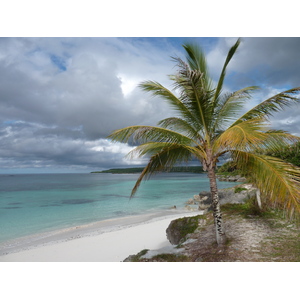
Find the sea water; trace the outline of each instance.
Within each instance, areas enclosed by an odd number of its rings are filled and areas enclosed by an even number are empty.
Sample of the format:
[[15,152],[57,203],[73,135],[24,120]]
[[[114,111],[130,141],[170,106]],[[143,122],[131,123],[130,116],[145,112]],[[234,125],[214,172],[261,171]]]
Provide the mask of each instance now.
[[[167,173],[159,174],[142,183],[134,198],[130,198],[130,194],[139,174],[106,174],[95,173],[93,174],[54,174],[0,175],[0,243],[6,241],[24,236],[86,224],[108,219],[132,215],[143,214],[172,208],[183,209],[187,200],[202,191],[209,191],[209,183],[206,174],[180,173]],[[228,182],[218,182],[219,188],[229,187],[236,184]]]

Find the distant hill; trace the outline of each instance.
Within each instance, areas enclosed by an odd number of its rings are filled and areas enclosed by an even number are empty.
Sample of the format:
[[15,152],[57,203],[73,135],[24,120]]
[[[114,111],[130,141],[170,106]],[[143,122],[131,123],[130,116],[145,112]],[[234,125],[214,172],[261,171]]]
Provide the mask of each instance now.
[[[120,169],[116,168],[117,169],[109,169],[109,170],[90,172],[93,173],[102,173],[121,174],[129,174],[140,173],[142,172],[144,168],[124,168]],[[168,172],[182,172],[197,173],[201,173],[203,172],[203,168],[200,166],[189,166],[187,167],[174,167]]]

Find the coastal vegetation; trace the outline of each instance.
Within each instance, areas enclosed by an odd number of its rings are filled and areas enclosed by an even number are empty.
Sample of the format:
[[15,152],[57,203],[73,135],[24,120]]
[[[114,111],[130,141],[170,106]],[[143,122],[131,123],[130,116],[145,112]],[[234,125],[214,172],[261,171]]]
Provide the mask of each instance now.
[[[291,144],[280,146],[275,149],[269,149],[267,148],[260,151],[260,153],[269,156],[275,157],[285,161],[295,166],[300,167],[300,141]],[[237,164],[233,161],[228,161],[218,168],[217,173],[217,174],[224,175],[232,175],[230,176],[238,175],[242,175],[241,170],[237,168]]]
[[[93,173],[102,173],[121,174],[128,174],[143,173],[141,172],[145,169],[143,168],[114,168],[116,169],[111,169],[100,171],[90,172]],[[181,166],[179,167],[173,167],[168,171],[170,172],[174,172],[194,173],[203,173],[203,168],[200,166]]]
[[202,215],[198,227],[195,228],[194,221],[195,217],[188,217],[175,220],[170,226],[181,234],[177,249],[182,250],[177,253],[162,253],[158,255],[148,256],[144,256],[149,250],[148,248],[135,255],[132,255],[124,261],[141,262],[235,262],[237,261],[244,262],[300,262],[300,240],[299,223],[295,220],[292,221],[282,217],[282,213],[278,210],[267,208],[260,210],[254,198],[250,198],[243,203],[227,204],[222,205],[223,217],[229,230],[226,244],[221,247],[216,247],[215,237],[213,236],[212,231],[214,224],[213,216],[209,213]]
[[297,142],[290,145],[285,146],[278,149],[273,150],[268,150],[266,151],[266,155],[274,156],[294,165],[300,167],[300,142]]
[[254,86],[246,87],[231,93],[225,92],[223,87],[228,65],[240,44],[240,39],[230,48],[216,83],[210,76],[205,56],[200,47],[195,44],[187,44],[183,45],[186,55],[185,60],[178,57],[173,58],[177,68],[177,72],[169,77],[173,83],[174,91],[168,89],[156,81],[145,81],[140,84],[141,89],[168,102],[177,114],[173,116],[160,121],[157,126],[149,126],[143,125],[131,126],[114,131],[109,137],[112,141],[125,142],[134,141],[140,143],[128,156],[149,157],[149,162],[140,175],[132,191],[132,197],[143,180],[158,172],[169,170],[176,164],[184,163],[196,157],[209,179],[216,239],[218,245],[226,245],[226,239],[219,199],[216,175],[216,168],[220,157],[226,154],[230,156],[237,169],[247,176],[247,180],[257,188],[261,199],[270,203],[275,207],[280,206],[288,212],[290,217],[300,213],[300,169],[293,165],[277,157],[266,155],[266,150],[274,152],[299,140],[299,138],[281,130],[274,130],[270,128],[269,118],[275,113],[294,103],[300,102],[298,96],[300,87],[289,89],[262,101],[244,114],[244,105],[258,88]]
[[233,176],[237,175],[241,175],[241,170],[238,170],[237,167],[236,163],[233,162],[233,161],[229,161],[225,163],[222,166],[217,169],[216,173],[220,175],[229,175]]

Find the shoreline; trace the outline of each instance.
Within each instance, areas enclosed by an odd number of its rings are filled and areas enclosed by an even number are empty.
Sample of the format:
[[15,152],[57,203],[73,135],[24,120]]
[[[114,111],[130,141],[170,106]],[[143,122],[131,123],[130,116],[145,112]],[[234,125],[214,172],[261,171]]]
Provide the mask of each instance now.
[[203,211],[173,210],[167,210],[158,212],[105,220],[92,223],[54,231],[28,236],[5,242],[0,244],[0,261],[21,262],[63,261],[82,262],[117,262],[122,261],[131,254],[135,254],[140,251],[146,248],[152,250],[171,246],[166,236],[166,229],[172,220],[186,216],[198,215],[203,213]]

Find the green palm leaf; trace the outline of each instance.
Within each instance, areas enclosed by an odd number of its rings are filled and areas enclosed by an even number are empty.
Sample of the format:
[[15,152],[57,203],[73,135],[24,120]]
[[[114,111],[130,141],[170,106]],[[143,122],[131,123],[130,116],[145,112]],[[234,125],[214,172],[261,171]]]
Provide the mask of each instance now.
[[[143,144],[136,147],[127,154],[130,158],[137,157],[142,157],[146,155],[150,155],[151,156],[156,154],[156,153],[168,151],[172,150],[173,152],[169,154],[171,157],[171,154],[179,156],[177,157],[178,161],[187,162],[190,158],[191,160],[191,154],[199,159],[201,159],[206,156],[206,155],[205,151],[201,148],[199,147],[195,147],[183,144],[173,144],[165,142],[149,142],[147,143],[143,143]],[[177,152],[173,150],[176,149],[179,151]],[[169,168],[169,164],[168,167],[166,168]]]
[[299,137],[292,135],[285,131],[281,130],[271,130],[271,129],[266,132],[266,136],[265,147],[261,150],[275,152],[280,150],[283,148],[300,141],[300,137]]
[[197,119],[194,113],[188,109],[176,95],[166,88],[160,84],[154,81],[145,81],[141,83],[140,82],[139,86],[143,91],[151,93],[154,96],[158,96],[167,101],[171,107],[177,111],[187,122],[194,124],[198,124]]
[[200,157],[204,154],[196,148],[178,144],[160,143],[149,143],[138,146],[135,150],[134,148],[129,155],[135,156],[137,153],[139,156],[143,156],[147,154],[152,154],[147,165],[142,172],[139,177],[132,191],[131,196],[132,198],[136,192],[142,181],[142,180],[147,179],[153,174],[158,172],[170,170],[175,164],[182,162],[186,162],[191,159],[192,155]]
[[112,133],[107,137],[113,141],[126,142],[132,137],[135,142],[145,142],[149,141],[164,142],[186,144],[192,143],[192,140],[186,136],[175,131],[160,127],[148,126],[144,126],[139,125],[135,126],[132,126],[117,130]]
[[240,151],[232,151],[233,157],[239,169],[246,174],[250,181],[258,187],[266,199],[270,199],[275,205],[278,204],[283,206],[292,213],[300,213],[300,169],[277,158],[258,154]]
[[202,137],[199,133],[197,129],[194,128],[191,124],[180,118],[175,117],[172,117],[165,119],[158,122],[158,126],[159,126],[180,132],[189,137],[197,141],[202,141]]
[[225,79],[226,71],[227,66],[235,53],[240,44],[241,40],[239,38],[234,45],[233,45],[229,51],[223,67],[220,77],[218,81],[218,84],[215,92],[214,99],[215,107],[217,104],[216,102],[219,97],[222,90],[224,79]]
[[286,107],[290,106],[295,103],[299,103],[300,100],[299,97],[295,97],[294,95],[298,95],[300,90],[300,86],[280,93],[262,102],[247,112],[237,120],[234,124],[247,120],[254,118],[263,117],[267,120],[270,116],[272,116],[274,112],[278,112]]
[[231,121],[231,122],[238,117],[238,115],[243,107],[244,102],[251,97],[252,92],[259,88],[255,86],[250,86],[252,87],[247,87],[234,92],[233,93],[225,94],[221,97],[218,98],[217,105],[214,110],[214,121],[211,130],[212,133],[223,128]]
[[234,150],[239,150],[252,151],[260,149],[262,144],[266,143],[267,135],[263,132],[266,128],[264,122],[263,124],[263,119],[252,119],[242,122],[230,127],[221,134],[218,137],[215,141],[214,146],[215,152],[227,150],[227,151]]

